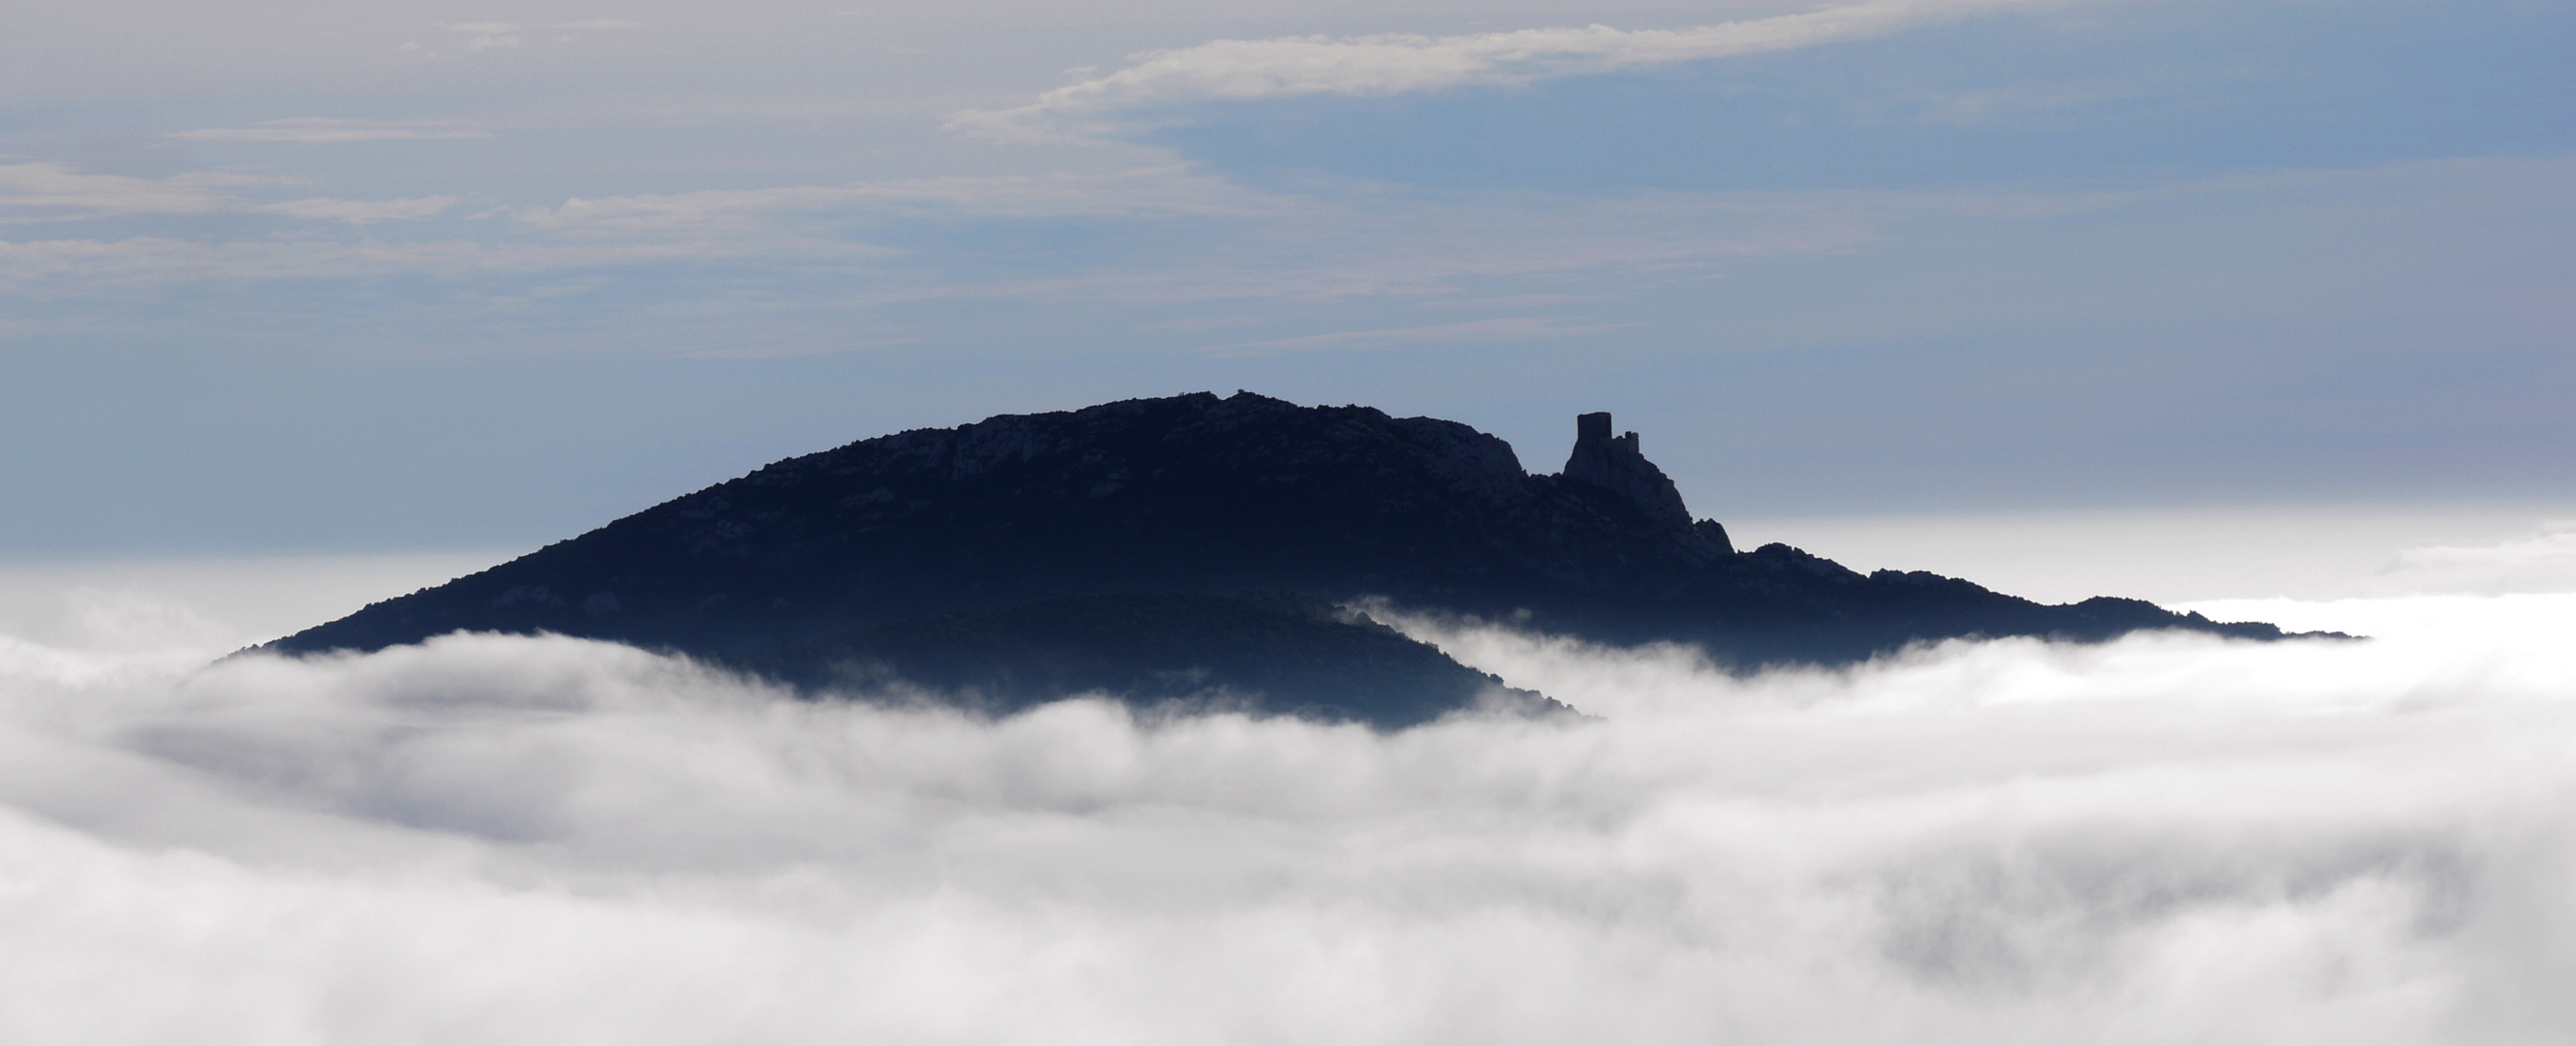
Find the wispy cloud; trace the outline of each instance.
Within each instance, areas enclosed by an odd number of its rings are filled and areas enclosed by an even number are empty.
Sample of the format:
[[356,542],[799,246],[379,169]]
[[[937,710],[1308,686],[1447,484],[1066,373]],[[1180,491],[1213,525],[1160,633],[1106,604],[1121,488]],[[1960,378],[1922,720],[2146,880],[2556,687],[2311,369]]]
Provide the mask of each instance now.
[[303,219],[334,221],[349,224],[362,225],[393,221],[421,220],[435,217],[457,203],[461,198],[453,196],[432,196],[388,201],[371,201],[316,198],[257,206],[253,210],[264,213],[275,213]]
[[[627,30],[643,28],[645,23],[620,18],[600,17],[547,25],[527,25],[515,22],[489,21],[442,23],[440,28],[462,36],[469,52],[516,48],[525,45],[529,33],[548,32],[558,33]],[[569,42],[574,37],[558,34],[554,39]],[[406,50],[421,50],[416,43],[404,45]]]
[[823,186],[799,186],[740,190],[711,190],[674,194],[644,194],[589,198],[571,198],[556,206],[520,208],[505,212],[517,222],[545,230],[638,233],[757,225],[768,214],[821,210],[844,206],[857,197],[851,188]]
[[837,186],[799,186],[568,199],[558,206],[511,210],[513,219],[534,227],[557,230],[631,233],[740,227],[759,224],[770,215],[872,205],[913,205],[965,216],[1003,218],[1177,215],[1243,215],[1276,211],[1289,203],[1178,167],[1136,169],[1100,175],[961,177],[857,183]]
[[1813,11],[1675,30],[1623,30],[1599,24],[1451,36],[1388,34],[1348,37],[1310,36],[1252,40],[1226,40],[1130,56],[1130,66],[1046,92],[1031,104],[1007,110],[962,112],[951,117],[950,127],[1004,137],[1102,129],[1088,122],[1110,112],[1172,103],[1264,99],[1316,95],[1364,96],[1522,83],[1535,80],[1793,49],[1873,36],[1932,21],[2063,2],[2059,0],[1870,0]]
[[519,35],[523,27],[517,23],[492,21],[442,24],[441,28],[465,36],[467,49],[476,51],[520,47],[525,39]]
[[[0,292],[46,297],[94,295],[142,286],[190,282],[358,279],[402,275],[503,275],[636,266],[664,262],[717,260],[746,253],[722,244],[658,242],[602,244],[488,244],[458,240],[410,242],[299,240],[242,240],[210,242],[161,237],[140,237],[118,240],[72,239],[0,243]],[[882,256],[883,251],[861,245],[809,245],[800,252],[766,244],[755,253],[772,262],[790,262],[801,253],[809,261],[855,260]]]
[[154,179],[85,173],[54,163],[0,165],[0,214],[30,212],[42,216],[85,216],[115,214],[202,214],[226,208],[226,200],[197,183],[182,179]]
[[489,137],[490,133],[474,125],[455,121],[387,121],[309,117],[265,121],[250,127],[210,128],[169,133],[162,137],[184,140],[283,143],[329,143],[395,140],[463,139]]
[[[1874,237],[1871,218],[1849,207],[1659,195],[1609,201],[1532,198],[1387,202],[1275,195],[1170,165],[1099,174],[944,178],[569,199],[551,206],[498,207],[463,217],[475,231],[400,242],[325,243],[308,232],[292,242],[183,236],[67,236],[0,245],[0,290],[56,296],[116,293],[136,285],[211,280],[282,280],[654,265],[683,259],[794,267],[883,257],[887,249],[852,238],[848,230],[893,222],[1024,221],[1073,218],[1165,223],[1153,234],[1163,244],[1147,257],[1111,265],[1082,255],[1042,256],[998,272],[967,257],[915,250],[916,265],[873,286],[872,300],[1083,299],[1165,304],[1233,299],[1306,302],[1371,297],[1434,299],[1479,295],[1482,282],[1546,273],[1690,274],[1731,258],[1839,250]],[[456,216],[461,197],[445,194],[384,200],[262,198],[221,175],[150,179],[84,174],[56,165],[24,165],[0,172],[0,213],[21,212],[21,222],[63,223],[132,213],[235,214],[359,226]],[[1213,349],[1236,354],[1300,351],[1458,337],[1540,337],[1568,333],[1544,320],[1506,318],[1418,328],[1373,329]]]
[[61,222],[129,215],[193,215],[227,212],[275,214],[295,218],[361,224],[432,218],[460,201],[456,196],[432,196],[384,201],[315,198],[264,204],[250,202],[227,190],[275,184],[271,179],[215,174],[197,174],[158,179],[85,173],[57,164],[0,165],[0,216],[14,212],[35,220]]
[[1564,337],[1622,329],[1630,324],[1566,326],[1557,317],[1505,317],[1426,326],[1349,331],[1212,346],[1206,352],[1218,356],[1246,356],[1315,351],[1384,348],[1416,344]]

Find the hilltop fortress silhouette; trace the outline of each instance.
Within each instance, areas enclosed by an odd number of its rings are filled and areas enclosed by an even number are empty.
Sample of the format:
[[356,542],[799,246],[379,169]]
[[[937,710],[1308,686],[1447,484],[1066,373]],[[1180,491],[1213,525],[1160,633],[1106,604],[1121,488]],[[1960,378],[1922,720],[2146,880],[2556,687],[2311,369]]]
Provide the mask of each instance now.
[[1964,637],[2032,636],[2096,642],[2141,629],[2179,629],[2252,639],[2283,638],[2270,624],[2214,622],[2124,598],[2048,606],[1930,573],[1883,570],[1864,575],[1781,543],[1738,552],[1717,520],[1694,520],[1675,485],[1604,412],[1580,415],[1573,450],[1558,474],[1530,475],[1506,442],[1459,423],[1355,407],[1306,407],[1249,393],[1192,394],[898,433],[781,461],[462,579],[380,603],[258,648],[280,654],[375,650],[457,631],[546,633],[630,643],[769,675],[822,695],[920,686],[995,712],[1078,692],[1407,725],[1483,702],[1546,706],[1350,610],[1358,605],[1479,619],[1610,644],[1690,642],[1730,667],[1849,663],[1917,643]]

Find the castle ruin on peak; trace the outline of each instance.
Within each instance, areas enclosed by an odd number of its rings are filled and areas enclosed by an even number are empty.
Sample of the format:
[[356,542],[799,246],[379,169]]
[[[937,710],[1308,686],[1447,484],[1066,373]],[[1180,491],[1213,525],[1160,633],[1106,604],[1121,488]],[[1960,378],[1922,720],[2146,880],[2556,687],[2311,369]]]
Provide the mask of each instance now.
[[1561,475],[1618,493],[1636,504],[1652,521],[1686,528],[1692,525],[1691,515],[1672,480],[1641,454],[1639,434],[1632,431],[1613,437],[1611,413],[1597,412],[1577,416],[1578,438]]

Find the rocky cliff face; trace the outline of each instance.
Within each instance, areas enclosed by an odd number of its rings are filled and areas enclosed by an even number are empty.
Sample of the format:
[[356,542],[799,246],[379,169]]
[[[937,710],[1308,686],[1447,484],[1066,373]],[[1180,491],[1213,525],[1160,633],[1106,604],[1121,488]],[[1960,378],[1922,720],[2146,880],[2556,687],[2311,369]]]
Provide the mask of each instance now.
[[1044,601],[1117,594],[1283,594],[1332,602],[1376,597],[1404,607],[1499,618],[1610,642],[1684,640],[1739,664],[1846,661],[1917,641],[1965,635],[2054,635],[2093,640],[2152,626],[2277,637],[2267,625],[2219,626],[2126,600],[2047,607],[1929,574],[1857,574],[1781,544],[1736,554],[1715,521],[1692,522],[1673,483],[1639,452],[1635,434],[1611,438],[1608,414],[1585,415],[1563,474],[1530,476],[1505,442],[1452,421],[1391,417],[1367,407],[1304,407],[1246,393],[1223,399],[1204,393],[895,434],[777,463],[452,583],[382,603],[268,645],[280,653],[379,648],[460,629],[564,634],[623,641],[737,663],[773,664],[781,652],[864,631],[883,640],[886,624],[955,615],[992,615]]

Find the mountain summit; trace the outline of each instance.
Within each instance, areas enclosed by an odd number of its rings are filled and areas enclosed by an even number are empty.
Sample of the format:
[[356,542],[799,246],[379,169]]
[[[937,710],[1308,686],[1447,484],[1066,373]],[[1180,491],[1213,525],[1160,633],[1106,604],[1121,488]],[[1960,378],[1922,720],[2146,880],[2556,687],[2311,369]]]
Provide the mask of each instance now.
[[380,649],[458,630],[567,634],[672,650],[812,685],[911,680],[1006,709],[1070,692],[1103,691],[1141,700],[1218,698],[1237,705],[1404,725],[1480,700],[1538,701],[1422,648],[1439,663],[1399,651],[1411,641],[1335,607],[1373,599],[1401,609],[1477,616],[1610,643],[1687,641],[1734,665],[1849,662],[1922,641],[1968,636],[2037,636],[2096,641],[2151,627],[2278,639],[2272,625],[2220,624],[2125,598],[2046,606],[1926,572],[1860,574],[1782,544],[1738,553],[1715,520],[1693,520],[1675,486],[1604,413],[1583,415],[1564,471],[1531,476],[1506,442],[1453,421],[1392,417],[1368,407],[1303,407],[1263,396],[1194,394],[905,432],[778,462],[465,578],[381,603],[266,645],[276,653]]

